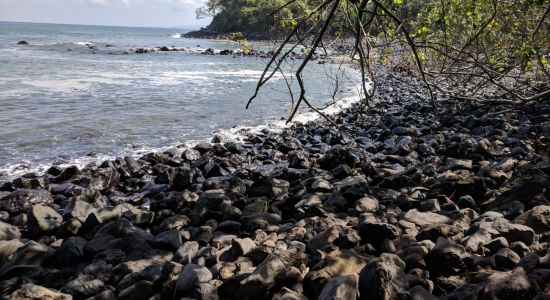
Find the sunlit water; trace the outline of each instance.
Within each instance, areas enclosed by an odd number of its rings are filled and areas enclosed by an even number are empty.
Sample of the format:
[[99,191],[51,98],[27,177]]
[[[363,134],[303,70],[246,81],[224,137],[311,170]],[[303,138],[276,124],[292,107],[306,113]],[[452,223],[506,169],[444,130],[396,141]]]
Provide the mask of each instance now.
[[[51,163],[84,163],[109,157],[132,154],[210,139],[214,132],[230,132],[232,128],[250,127],[262,124],[280,124],[281,118],[286,116],[290,107],[289,97],[281,75],[277,75],[248,111],[244,109],[247,100],[253,93],[256,83],[267,60],[256,58],[193,54],[186,52],[135,54],[130,50],[139,47],[173,46],[192,49],[238,49],[238,44],[226,41],[199,40],[176,38],[180,32],[176,29],[109,27],[12,23],[0,22],[0,172],[8,176],[32,170],[39,171]],[[306,71],[308,97],[315,105],[322,106],[328,103],[334,90],[334,81],[326,75],[348,78],[356,76],[350,69],[343,75],[336,70],[337,64],[312,64]],[[337,98],[351,98],[356,91],[351,82],[341,85]],[[19,40],[27,40],[30,45],[16,45]],[[95,44],[98,50],[89,50],[89,43]],[[130,55],[120,55],[127,50]]]

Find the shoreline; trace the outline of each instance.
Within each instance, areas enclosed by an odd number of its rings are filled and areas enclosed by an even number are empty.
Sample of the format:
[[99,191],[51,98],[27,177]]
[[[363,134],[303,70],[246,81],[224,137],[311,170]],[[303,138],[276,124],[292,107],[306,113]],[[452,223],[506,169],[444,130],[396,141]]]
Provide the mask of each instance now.
[[549,197],[550,165],[538,140],[550,134],[550,106],[524,106],[518,114],[501,107],[471,103],[452,113],[455,102],[440,102],[440,117],[433,116],[420,82],[403,74],[388,72],[381,80],[377,97],[382,100],[358,122],[355,104],[334,116],[341,130],[320,119],[286,128],[277,133],[263,131],[252,133],[241,143],[213,140],[179,152],[149,153],[138,159],[126,157],[104,162],[94,169],[52,169],[41,177],[22,177],[0,187],[0,235],[4,251],[2,261],[3,295],[85,299],[90,297],[171,299],[176,296],[209,299],[267,298],[286,299],[330,299],[340,292],[350,298],[373,299],[382,294],[406,299],[412,297],[459,299],[470,297],[488,299],[513,294],[528,300],[550,291],[547,279],[550,271]]

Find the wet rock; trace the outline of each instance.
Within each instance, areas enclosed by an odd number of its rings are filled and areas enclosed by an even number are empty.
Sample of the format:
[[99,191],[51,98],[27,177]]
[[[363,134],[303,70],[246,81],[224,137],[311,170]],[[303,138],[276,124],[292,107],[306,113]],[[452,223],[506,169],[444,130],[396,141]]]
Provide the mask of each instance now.
[[353,167],[360,162],[359,158],[348,148],[340,145],[336,145],[329,150],[319,161],[321,167],[326,170],[330,170],[335,168],[340,165],[345,165]]
[[0,210],[4,210],[8,212],[13,215],[24,212],[35,204],[49,205],[53,203],[53,199],[51,193],[45,190],[41,190],[19,189],[6,196],[0,200]]
[[16,44],[21,45],[28,45],[29,43],[27,41],[23,40],[20,41]]
[[70,295],[61,293],[61,292],[51,289],[36,285],[31,283],[25,284],[19,289],[10,294],[8,299],[13,300],[19,299],[24,300],[40,300],[44,299],[51,300],[71,300],[74,298]]
[[383,300],[396,299],[405,299],[409,297],[408,292],[409,286],[407,278],[403,271],[405,264],[398,256],[384,253],[380,257],[380,258],[368,263],[366,267],[361,272],[359,276],[359,283],[360,299],[379,299]]
[[53,209],[47,206],[43,206],[39,204],[37,204],[32,206],[32,207],[28,214],[28,227],[31,234],[34,235],[51,231],[61,226],[63,220],[62,216]]
[[297,151],[292,153],[289,160],[289,168],[305,169],[310,167],[311,163],[308,156],[306,152],[302,151]]
[[357,299],[357,287],[358,281],[356,275],[349,275],[347,276],[340,276],[333,278],[327,282],[320,294],[318,300],[338,300]]

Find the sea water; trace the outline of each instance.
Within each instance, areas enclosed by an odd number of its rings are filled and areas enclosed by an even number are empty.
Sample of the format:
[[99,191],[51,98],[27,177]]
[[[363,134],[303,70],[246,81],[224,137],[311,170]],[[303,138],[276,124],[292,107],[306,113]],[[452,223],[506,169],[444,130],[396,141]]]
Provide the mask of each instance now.
[[[0,172],[4,178],[32,171],[40,172],[52,164],[83,164],[107,158],[125,155],[139,155],[146,152],[211,139],[213,134],[231,133],[235,139],[240,129],[281,126],[291,107],[290,97],[283,75],[277,73],[247,111],[246,102],[253,93],[258,79],[269,60],[265,58],[197,54],[207,48],[235,50],[239,49],[239,44],[229,41],[203,40],[181,38],[182,30],[163,28],[140,28],[0,22]],[[335,63],[319,64],[312,62],[304,72],[308,99],[316,106],[323,107],[337,99],[339,105],[333,106],[333,112],[343,105],[348,105],[357,91],[351,78],[355,78],[352,70],[345,70]],[[297,83],[292,73],[302,61],[296,60],[285,64],[286,79],[295,88]],[[187,50],[136,54],[135,48],[174,47]],[[317,117],[303,109],[297,117],[302,121]],[[268,51],[273,45],[267,43],[251,44]],[[24,39],[29,45],[18,45]]]

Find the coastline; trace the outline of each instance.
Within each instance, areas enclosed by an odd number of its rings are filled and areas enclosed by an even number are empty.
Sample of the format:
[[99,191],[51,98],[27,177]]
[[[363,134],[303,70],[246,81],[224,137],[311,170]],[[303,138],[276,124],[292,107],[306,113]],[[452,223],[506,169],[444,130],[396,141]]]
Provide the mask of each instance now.
[[[241,142],[224,142],[218,138],[183,149],[149,153],[139,158],[126,157],[105,161],[95,168],[52,168],[42,176],[24,176],[0,186],[1,234],[5,251],[2,262],[3,294],[15,296],[32,293],[80,299],[96,296],[131,299],[136,297],[166,299],[176,296],[216,299],[261,298],[330,299],[338,290],[355,299],[358,287],[362,299],[382,293],[406,298],[413,296],[459,298],[476,295],[481,300],[515,293],[531,298],[549,291],[542,275],[550,268],[548,211],[550,166],[536,139],[549,134],[549,105],[523,107],[522,115],[506,112],[505,108],[472,103],[455,112],[453,102],[440,102],[440,117],[434,116],[419,82],[405,74],[388,72],[382,79],[377,96],[381,101],[358,121],[356,104],[344,109],[334,117],[342,129],[338,130],[320,118],[273,132],[266,130],[251,133]],[[389,273],[391,285],[380,281],[379,272]]]

